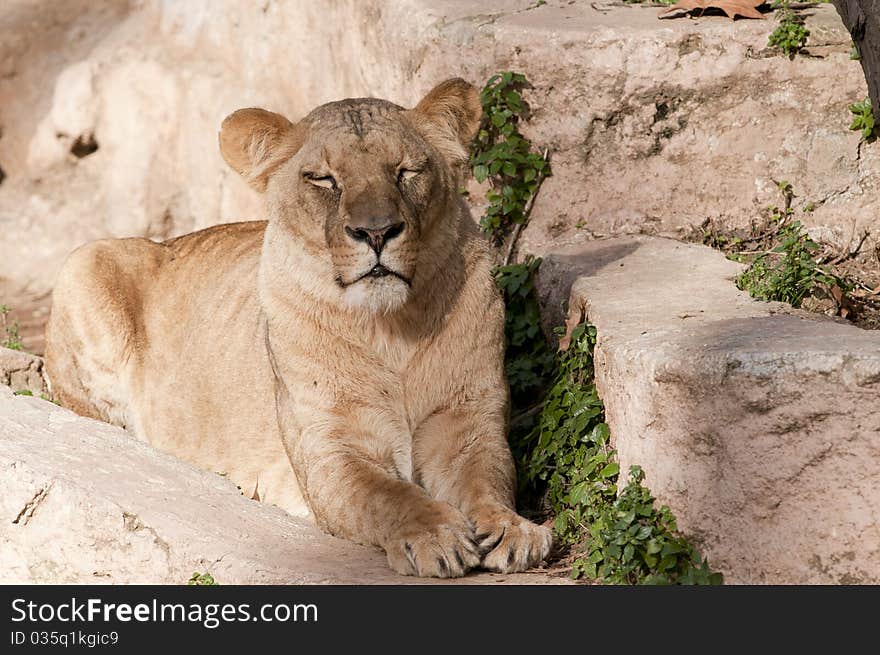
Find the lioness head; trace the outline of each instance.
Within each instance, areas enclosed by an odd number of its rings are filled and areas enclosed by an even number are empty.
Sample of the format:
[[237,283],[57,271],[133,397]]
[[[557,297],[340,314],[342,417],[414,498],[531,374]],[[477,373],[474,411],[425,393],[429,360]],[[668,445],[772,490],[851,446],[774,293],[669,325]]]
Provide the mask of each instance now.
[[431,273],[427,263],[436,261],[453,246],[458,224],[457,170],[478,127],[481,109],[477,89],[460,79],[451,79],[437,86],[411,110],[374,98],[351,99],[323,104],[295,125],[279,114],[259,109],[241,109],[224,119],[219,137],[221,153],[228,164],[268,198],[270,229],[291,238],[298,248],[289,265],[307,291],[351,308],[374,312],[392,312],[404,305],[414,289],[423,287]]

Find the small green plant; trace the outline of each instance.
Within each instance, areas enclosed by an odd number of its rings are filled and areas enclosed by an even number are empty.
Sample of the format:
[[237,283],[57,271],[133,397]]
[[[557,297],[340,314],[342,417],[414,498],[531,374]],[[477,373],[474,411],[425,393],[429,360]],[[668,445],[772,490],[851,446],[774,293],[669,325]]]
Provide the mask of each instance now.
[[781,301],[789,303],[794,307],[799,307],[805,298],[811,295],[820,287],[832,288],[836,286],[845,291],[848,287],[845,281],[817,263],[814,256],[820,247],[808,235],[799,220],[781,225],[777,233],[779,244],[770,251],[759,254],[750,265],[736,280],[737,287],[746,291],[754,298],[767,301]]
[[480,222],[482,229],[498,243],[503,240],[512,226],[525,223],[528,219],[529,203],[545,177],[550,176],[550,166],[545,156],[533,150],[531,142],[519,132],[518,125],[527,114],[527,106],[522,97],[522,90],[530,85],[523,74],[507,71],[491,76],[480,95],[483,111],[482,121],[472,149],[471,164],[475,179],[479,182],[490,181],[491,189],[487,194],[488,207]]
[[589,528],[590,537],[588,554],[574,561],[573,577],[599,578],[608,583],[621,584],[676,584],[689,585],[722,584],[722,575],[711,570],[709,564],[678,531],[674,516],[667,506],[656,507],[655,500],[649,490],[643,485],[644,473],[640,467],[634,466],[630,468],[628,483],[617,498]]
[[528,256],[523,263],[498,267],[494,269],[495,282],[503,294],[505,301],[506,370],[514,405],[520,406],[527,403],[528,399],[545,386],[553,364],[553,358],[541,329],[540,312],[534,281],[535,276],[541,264],[541,259]]
[[[26,389],[19,390],[13,391],[13,395],[20,396],[30,397],[34,397],[34,393],[30,390]],[[45,394],[41,393],[39,396],[40,399],[60,406],[60,403],[54,400]]]
[[816,204],[805,200],[796,211],[794,200],[796,196],[790,183],[784,180],[776,183],[783,198],[782,206],[770,205],[760,219],[753,220],[749,228],[731,228],[707,218],[701,226],[701,232],[694,234],[705,244],[723,251],[729,259],[749,265],[736,279],[737,286],[757,299],[787,302],[797,307],[826,314],[834,314],[868,326],[874,325],[876,312],[872,293],[863,293],[876,288],[876,282],[858,279],[844,263],[856,257],[869,235],[866,230],[853,249],[849,245],[843,251],[814,241],[795,215],[807,215],[816,210]]
[[855,103],[849,106],[849,110],[853,115],[853,119],[848,129],[852,130],[860,131],[862,135],[862,140],[869,143],[873,142],[877,137],[877,128],[870,99],[863,100],[865,101]]
[[218,584],[210,573],[206,572],[204,573],[194,572],[191,577],[187,582],[187,586],[217,586]]
[[803,23],[803,18],[795,13],[791,8],[788,0],[778,0],[773,5],[777,12],[778,26],[770,35],[768,41],[768,47],[778,47],[786,57],[793,60],[796,55],[803,50],[806,45],[810,33]]
[[596,340],[596,328],[582,323],[572,331],[568,348],[558,356],[555,382],[548,394],[536,427],[526,440],[532,447],[518,463],[526,485],[545,485],[550,504],[555,513],[554,531],[561,544],[575,548],[578,555],[573,562],[572,578],[586,577],[617,584],[721,584],[721,575],[712,571],[693,546],[678,532],[674,518],[668,507],[657,508],[649,490],[643,486],[644,474],[640,468],[632,467],[627,484],[618,496],[619,464],[609,442],[611,432],[604,420],[604,407],[594,384],[593,350]]
[[785,179],[775,183],[783,198],[783,207],[781,208],[775,205],[769,206],[769,218],[771,225],[778,226],[784,225],[794,213],[792,206],[793,201],[795,197],[793,186]]
[[612,483],[607,482],[609,477],[616,478],[617,471],[609,455],[608,441],[610,432],[604,421],[604,408],[595,389],[592,352],[597,330],[591,326],[579,326],[573,331],[568,348],[557,356],[554,383],[547,395],[536,428],[525,440],[531,445],[520,465],[525,483],[532,485],[546,484],[550,503],[556,512],[556,532],[564,544],[571,545],[581,538],[572,528],[589,523],[592,502],[586,504],[587,499],[610,502],[616,494]]
[[23,350],[23,344],[20,337],[19,330],[19,326],[17,322],[9,320],[8,315],[11,309],[3,303],[0,307],[0,321],[2,325],[4,333],[4,340],[0,342],[0,346],[19,351]]

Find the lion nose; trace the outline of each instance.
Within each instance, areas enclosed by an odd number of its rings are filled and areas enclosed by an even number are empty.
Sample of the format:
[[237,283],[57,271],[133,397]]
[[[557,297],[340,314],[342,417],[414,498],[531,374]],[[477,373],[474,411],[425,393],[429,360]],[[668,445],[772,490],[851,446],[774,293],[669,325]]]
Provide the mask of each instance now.
[[386,243],[398,236],[404,231],[404,222],[397,223],[391,223],[378,227],[365,227],[367,226],[355,227],[345,226],[345,230],[349,237],[356,241],[367,243],[374,251],[377,255],[380,254]]

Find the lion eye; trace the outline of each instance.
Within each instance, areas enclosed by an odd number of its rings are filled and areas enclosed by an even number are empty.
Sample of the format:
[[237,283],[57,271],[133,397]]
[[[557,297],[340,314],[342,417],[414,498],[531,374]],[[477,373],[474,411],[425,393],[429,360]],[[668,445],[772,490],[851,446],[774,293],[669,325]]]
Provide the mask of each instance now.
[[417,175],[422,171],[406,169],[401,169],[398,173],[398,183],[409,180]]
[[331,176],[314,176],[306,175],[305,178],[309,183],[315,186],[332,190],[337,188],[336,180]]

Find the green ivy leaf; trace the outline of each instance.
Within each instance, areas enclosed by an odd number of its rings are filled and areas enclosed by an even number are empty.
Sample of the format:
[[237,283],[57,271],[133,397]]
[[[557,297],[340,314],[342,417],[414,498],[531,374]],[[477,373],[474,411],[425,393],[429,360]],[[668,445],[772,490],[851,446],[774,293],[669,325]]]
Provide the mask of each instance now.
[[619,466],[616,462],[612,462],[606,466],[600,471],[599,475],[603,478],[609,478],[615,476],[619,473]]

